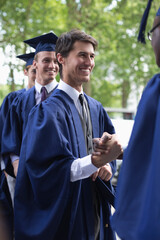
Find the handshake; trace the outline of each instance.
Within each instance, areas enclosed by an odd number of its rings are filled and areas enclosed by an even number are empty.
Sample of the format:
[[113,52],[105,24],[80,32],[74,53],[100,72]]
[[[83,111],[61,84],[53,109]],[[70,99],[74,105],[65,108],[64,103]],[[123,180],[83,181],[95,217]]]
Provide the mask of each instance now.
[[99,168],[112,161],[118,158],[120,159],[122,158],[123,150],[121,144],[120,144],[116,134],[112,134],[112,135],[106,132],[104,132],[101,138],[94,138],[93,141],[93,152],[91,158],[93,166],[94,165],[98,168]]

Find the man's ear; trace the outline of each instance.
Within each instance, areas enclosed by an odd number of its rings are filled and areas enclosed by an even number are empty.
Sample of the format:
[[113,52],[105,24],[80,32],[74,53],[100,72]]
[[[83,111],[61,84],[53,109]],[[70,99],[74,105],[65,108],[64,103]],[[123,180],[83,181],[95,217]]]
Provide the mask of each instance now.
[[59,52],[57,55],[57,59],[60,64],[63,64],[64,62],[64,57],[62,57],[62,56]]
[[28,72],[27,69],[24,69],[24,75],[27,76],[28,76]]
[[36,69],[36,60],[33,60],[33,64],[32,64],[35,69]]

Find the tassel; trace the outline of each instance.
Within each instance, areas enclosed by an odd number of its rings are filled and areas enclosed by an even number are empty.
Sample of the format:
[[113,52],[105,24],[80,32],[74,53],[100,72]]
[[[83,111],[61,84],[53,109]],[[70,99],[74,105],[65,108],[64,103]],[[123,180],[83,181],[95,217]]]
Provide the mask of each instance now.
[[153,0],[149,0],[147,6],[145,10],[141,21],[140,28],[138,36],[138,41],[139,41],[144,44],[146,43],[145,38],[145,31],[147,23],[147,21],[149,13],[151,6],[151,4]]

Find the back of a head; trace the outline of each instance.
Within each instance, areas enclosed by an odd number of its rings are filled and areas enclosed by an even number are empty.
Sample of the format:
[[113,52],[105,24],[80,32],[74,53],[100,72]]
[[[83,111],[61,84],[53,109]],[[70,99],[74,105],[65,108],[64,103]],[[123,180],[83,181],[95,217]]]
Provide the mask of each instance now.
[[55,48],[56,54],[60,53],[63,57],[67,57],[69,54],[69,53],[73,48],[74,43],[77,41],[87,42],[92,44],[94,49],[95,50],[98,44],[96,40],[92,36],[85,33],[85,32],[78,29],[73,29],[69,32],[63,33],[58,39],[56,43],[56,50]]

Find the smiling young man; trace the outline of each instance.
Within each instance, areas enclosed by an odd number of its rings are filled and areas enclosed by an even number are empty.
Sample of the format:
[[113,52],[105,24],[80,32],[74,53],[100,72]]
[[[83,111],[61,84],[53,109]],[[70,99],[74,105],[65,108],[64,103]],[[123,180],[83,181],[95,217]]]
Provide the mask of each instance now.
[[[90,76],[95,64],[94,59],[97,42],[94,38],[80,30],[74,30],[61,35],[56,44],[56,51],[57,57],[60,67],[60,74],[62,79],[58,87],[49,99],[33,109],[30,114],[28,119],[28,123],[23,140],[22,145],[15,197],[15,240],[28,239],[41,240],[45,239],[50,240],[56,239],[77,240],[112,240],[116,238],[110,227],[110,210],[109,197],[104,197],[99,186],[102,185],[106,191],[113,191],[110,180],[116,169],[116,165],[115,161],[109,164],[105,164],[115,159],[121,154],[121,147],[114,134],[108,150],[103,155],[99,154],[93,154],[92,138],[100,138],[105,131],[113,135],[114,128],[107,114],[100,103],[92,98],[83,93],[82,83],[90,81]],[[91,177],[95,172],[98,176],[96,180]],[[85,98],[83,104],[79,97]]]
[[[28,44],[32,47],[36,49],[35,54],[35,58],[33,62],[33,66],[36,71],[36,75],[35,86],[27,91],[19,98],[14,102],[11,107],[8,115],[6,119],[3,131],[2,148],[2,153],[5,157],[5,155],[10,155],[13,167],[7,163],[6,170],[9,174],[17,176],[17,174],[21,144],[22,139],[24,130],[26,127],[28,116],[31,109],[42,101],[42,95],[44,99],[49,97],[58,84],[55,78],[59,71],[59,67],[56,59],[55,50],[55,44],[58,37],[54,33],[50,33],[46,34],[24,41],[24,42]],[[14,174],[12,173],[14,169]]]

